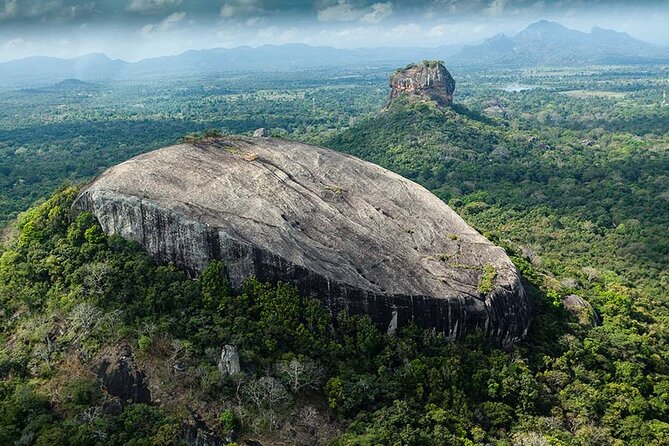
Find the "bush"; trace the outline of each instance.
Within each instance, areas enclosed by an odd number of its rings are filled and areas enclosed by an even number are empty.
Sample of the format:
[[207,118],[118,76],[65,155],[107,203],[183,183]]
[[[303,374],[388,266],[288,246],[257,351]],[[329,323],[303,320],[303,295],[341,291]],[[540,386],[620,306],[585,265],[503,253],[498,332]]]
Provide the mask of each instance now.
[[234,413],[231,409],[227,409],[220,413],[219,417],[219,421],[222,431],[226,433],[238,429],[238,425],[239,423],[237,418]]
[[72,414],[78,413],[92,406],[99,404],[102,398],[102,392],[98,383],[94,379],[84,378],[75,378],[68,382],[63,388],[61,394],[61,404],[65,410]]
[[144,353],[148,352],[151,347],[152,343],[152,339],[148,336],[147,335],[143,335],[139,337],[137,342],[139,350]]

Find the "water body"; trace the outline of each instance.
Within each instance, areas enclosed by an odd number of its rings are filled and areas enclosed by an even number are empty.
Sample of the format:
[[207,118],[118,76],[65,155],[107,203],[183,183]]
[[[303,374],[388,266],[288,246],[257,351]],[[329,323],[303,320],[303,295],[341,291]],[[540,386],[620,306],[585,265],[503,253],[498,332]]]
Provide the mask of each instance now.
[[540,87],[536,86],[523,84],[513,83],[509,84],[504,87],[502,87],[502,90],[508,92],[519,92],[531,90],[538,88]]

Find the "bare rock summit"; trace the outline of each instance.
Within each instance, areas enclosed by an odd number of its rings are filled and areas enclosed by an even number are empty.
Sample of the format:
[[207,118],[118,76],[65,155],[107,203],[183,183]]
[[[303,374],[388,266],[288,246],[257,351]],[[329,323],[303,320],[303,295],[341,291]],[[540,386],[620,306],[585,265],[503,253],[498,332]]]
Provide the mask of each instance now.
[[225,262],[231,285],[238,288],[251,275],[263,281],[286,281],[295,284],[301,292],[317,297],[330,312],[367,313],[378,326],[389,333],[411,322],[454,339],[478,330],[508,346],[525,336],[530,322],[530,305],[517,270],[505,253],[465,223],[452,209],[424,188],[381,167],[335,151],[286,140],[270,138],[228,137],[172,146],[141,155],[109,169],[81,191],[73,208],[93,212],[107,234],[117,234],[140,243],[159,263],[173,262],[195,275],[216,258]]
[[400,96],[404,96],[411,100],[431,100],[436,102],[439,106],[444,107],[452,104],[455,87],[455,81],[449,72],[440,61],[424,61],[421,63],[415,64],[411,64],[402,69],[398,69],[390,78],[390,84],[391,90],[389,103]]

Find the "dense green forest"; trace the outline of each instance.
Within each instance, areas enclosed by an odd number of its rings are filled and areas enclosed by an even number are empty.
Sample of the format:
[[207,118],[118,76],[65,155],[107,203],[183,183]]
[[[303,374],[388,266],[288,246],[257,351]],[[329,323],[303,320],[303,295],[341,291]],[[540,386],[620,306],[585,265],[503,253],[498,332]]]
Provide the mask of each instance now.
[[[1,218],[7,223],[0,252],[0,307],[3,312],[0,341],[0,443],[33,445],[178,445],[197,414],[212,433],[231,442],[253,438],[263,442],[352,445],[660,445],[669,444],[669,239],[669,107],[662,104],[662,67],[609,69],[457,72],[459,101],[444,111],[431,104],[399,101],[378,112],[385,102],[387,72],[329,73],[311,85],[306,73],[291,80],[184,81],[180,88],[151,85],[104,86],[70,85],[0,94]],[[171,265],[156,266],[136,244],[105,235],[91,214],[70,215],[69,208],[78,188],[68,185],[46,199],[63,180],[85,180],[116,161],[210,128],[235,134],[265,126],[275,135],[315,142],[380,164],[426,186],[510,254],[521,271],[536,304],[535,317],[528,337],[510,352],[475,336],[454,344],[410,326],[393,338],[378,331],[366,317],[326,314],[316,300],[299,296],[290,285],[249,282],[233,291],[221,278],[222,264],[214,261],[198,279],[190,279]],[[127,344],[135,365],[152,384],[150,399],[135,394],[125,402],[101,387],[101,364]],[[244,373],[226,375],[216,366],[223,345],[237,345]],[[585,307],[567,312],[561,298],[576,294],[594,306],[596,317]],[[40,197],[46,200],[14,219],[18,212]]]
[[[173,266],[156,266],[137,245],[116,237],[106,237],[91,214],[83,213],[71,221],[69,209],[77,189],[69,187],[19,218],[17,240],[0,256],[0,286],[3,314],[2,330],[0,436],[4,444],[70,445],[177,444],[182,435],[184,414],[196,409],[223,438],[232,430],[291,441],[310,436],[339,444],[578,444],[665,444],[669,439],[667,347],[667,307],[662,298],[631,287],[611,271],[571,285],[598,308],[604,324],[595,327],[587,316],[580,321],[555,302],[550,282],[519,253],[515,257],[536,300],[537,316],[527,340],[510,353],[474,337],[456,344],[408,326],[396,338],[380,333],[365,316],[328,315],[313,298],[302,298],[286,284],[265,285],[250,279],[240,291],[232,292],[222,278],[220,262],[213,262],[197,281],[188,279]],[[139,364],[161,383],[152,398],[162,404],[134,401],[113,412],[114,397],[101,390],[96,371],[108,346],[128,341]],[[215,365],[219,345],[237,344],[245,373],[224,377]],[[307,416],[312,424],[299,425]]]

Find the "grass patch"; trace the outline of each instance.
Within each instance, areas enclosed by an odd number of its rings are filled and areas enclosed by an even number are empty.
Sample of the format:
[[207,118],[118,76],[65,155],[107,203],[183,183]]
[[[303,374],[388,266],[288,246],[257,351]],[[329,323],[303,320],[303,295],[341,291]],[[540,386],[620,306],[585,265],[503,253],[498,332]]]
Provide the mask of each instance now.
[[328,190],[336,194],[337,195],[341,195],[344,191],[344,189],[340,186],[336,185],[332,184],[334,185],[326,185],[324,186],[326,190]]
[[490,292],[494,289],[494,285],[497,273],[494,267],[490,264],[486,264],[483,270],[483,273],[480,278],[479,282],[478,289],[481,294],[486,294]]

